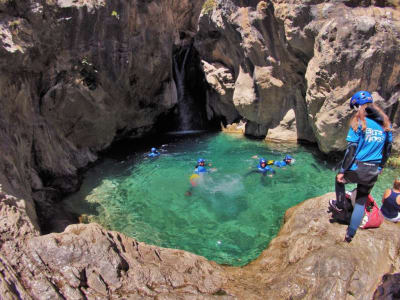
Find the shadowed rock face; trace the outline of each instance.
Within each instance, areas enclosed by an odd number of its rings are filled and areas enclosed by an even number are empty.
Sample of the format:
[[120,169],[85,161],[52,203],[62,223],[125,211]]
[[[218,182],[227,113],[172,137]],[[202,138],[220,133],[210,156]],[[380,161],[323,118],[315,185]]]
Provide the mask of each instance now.
[[57,200],[62,194],[75,191],[79,186],[77,170],[96,160],[98,151],[105,149],[115,140],[125,137],[135,138],[150,133],[160,115],[166,113],[176,106],[176,91],[172,73],[172,55],[173,49],[189,42],[195,33],[202,1],[166,1],[162,0],[148,1],[123,1],[81,0],[35,1],[1,0],[0,5],[0,143],[0,179],[3,189],[28,201],[33,197],[42,214],[41,219],[48,219],[53,213],[49,209],[50,199]]
[[396,273],[398,274],[385,274],[382,279],[382,283],[377,289],[374,294],[373,298],[374,300],[387,299],[399,299],[400,297],[400,273]]
[[[301,140],[315,141],[324,153],[343,150],[346,144],[345,137],[351,112],[347,100],[358,90],[367,90],[372,91],[375,101],[383,107],[397,126],[398,122],[398,103],[400,87],[400,58],[398,51],[400,44],[400,11],[389,6],[389,1],[297,1],[283,0],[250,2],[245,5],[232,1],[215,1],[215,8],[200,16],[199,32],[196,38],[196,45],[204,60],[204,69],[214,96],[214,103],[218,102],[233,106],[242,117],[248,120],[246,128],[246,134],[265,137],[269,129],[275,128],[272,138],[276,138],[278,131],[287,132],[286,122],[279,124],[292,108],[295,113],[295,125],[291,131]],[[226,114],[228,119],[232,114],[231,108]],[[284,132],[283,138],[293,136]],[[396,140],[395,149],[399,149]]]

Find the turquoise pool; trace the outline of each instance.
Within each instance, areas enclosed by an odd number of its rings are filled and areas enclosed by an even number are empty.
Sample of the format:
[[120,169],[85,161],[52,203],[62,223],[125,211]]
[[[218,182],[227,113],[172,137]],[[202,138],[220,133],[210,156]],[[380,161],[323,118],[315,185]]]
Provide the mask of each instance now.
[[[306,199],[334,191],[334,165],[321,160],[316,149],[290,144],[270,144],[263,141],[250,140],[240,135],[220,133],[212,133],[170,138],[160,157],[153,159],[145,159],[143,150],[122,159],[105,159],[87,172],[82,186],[79,192],[68,197],[63,202],[68,210],[78,214],[90,214],[92,220],[101,224],[110,229],[120,231],[141,241],[163,247],[183,249],[198,254],[222,264],[235,265],[244,265],[257,257],[277,233],[281,225],[284,212],[289,208]],[[268,160],[281,160],[285,154],[291,154],[296,160],[295,164],[284,169],[275,168],[276,174],[271,178],[254,173],[246,176],[248,172],[256,168],[259,160],[253,157],[263,157]],[[208,173],[192,191],[191,196],[186,195],[191,186],[189,179],[193,172],[198,157],[204,158],[210,169],[215,168],[215,172]],[[386,168],[374,189],[372,194],[379,203],[384,189],[390,187],[395,171]],[[153,147],[162,146],[154,142]]]

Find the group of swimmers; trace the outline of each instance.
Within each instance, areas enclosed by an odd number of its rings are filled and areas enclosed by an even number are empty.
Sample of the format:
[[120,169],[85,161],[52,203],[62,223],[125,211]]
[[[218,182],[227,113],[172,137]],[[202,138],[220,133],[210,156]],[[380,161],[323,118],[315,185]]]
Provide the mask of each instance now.
[[[393,184],[393,189],[387,189],[384,194],[382,200],[382,204],[381,211],[383,216],[388,220],[394,222],[400,222],[400,178],[396,178]],[[252,173],[260,173],[265,176],[266,175],[272,176],[275,174],[275,170],[271,166],[282,168],[293,164],[295,160],[292,156],[286,155],[281,161],[267,160],[263,158],[260,158],[256,169],[251,171],[246,174],[246,176]],[[199,158],[195,167],[194,173],[190,178],[192,186],[196,185],[195,180],[200,174],[205,173],[217,170],[214,168],[207,170],[205,161],[203,158]],[[147,155],[146,153],[146,157],[153,158],[160,156],[160,151],[153,147]],[[191,195],[190,191],[185,194],[187,195]],[[252,158],[258,158],[257,156]]]
[[[253,173],[261,173],[263,176],[268,175],[271,177],[275,174],[275,170],[270,166],[274,166],[279,168],[283,168],[287,166],[291,165],[296,161],[291,155],[286,155],[282,160],[278,161],[271,160],[267,160],[263,158],[260,158],[256,169],[249,172],[244,176],[249,175]],[[205,161],[203,158],[199,158],[196,165],[193,173],[191,177],[190,176],[190,181],[192,186],[196,186],[197,184],[196,182],[200,175],[211,171],[212,172],[217,170],[215,168],[207,169]],[[147,155],[146,153],[146,157],[153,158],[160,156],[160,153],[157,149],[153,147]],[[256,155],[252,158],[258,158]],[[190,192],[185,194],[191,194]],[[208,165],[211,166],[211,164]]]

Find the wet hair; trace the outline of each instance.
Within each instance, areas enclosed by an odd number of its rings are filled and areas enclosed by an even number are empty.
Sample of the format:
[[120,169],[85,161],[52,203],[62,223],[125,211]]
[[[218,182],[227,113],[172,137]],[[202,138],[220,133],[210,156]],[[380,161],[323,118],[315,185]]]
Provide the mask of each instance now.
[[397,190],[400,190],[400,178],[396,178],[393,183],[393,188]]
[[391,123],[388,117],[380,107],[373,103],[366,103],[368,104],[360,105],[359,109],[355,115],[351,118],[350,125],[353,129],[355,131],[357,131],[359,125],[359,121],[361,121],[362,128],[362,132],[366,130],[366,122],[365,118],[367,115],[366,109],[371,108],[375,110],[381,117],[383,121],[381,125],[385,132],[391,131]]

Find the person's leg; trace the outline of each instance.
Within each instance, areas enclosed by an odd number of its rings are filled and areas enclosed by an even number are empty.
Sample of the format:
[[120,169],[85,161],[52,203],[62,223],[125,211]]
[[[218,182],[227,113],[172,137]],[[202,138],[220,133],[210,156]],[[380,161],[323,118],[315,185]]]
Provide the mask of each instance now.
[[361,222],[364,215],[365,208],[365,204],[367,200],[369,194],[373,187],[373,183],[372,185],[357,184],[357,191],[354,209],[351,217],[350,224],[347,230],[346,239],[346,241],[351,241],[351,240],[354,236]]
[[[336,211],[340,211],[344,208],[346,195],[345,192],[345,183],[339,182],[338,183],[337,176],[335,176],[335,183],[336,201],[330,201],[330,206],[336,210]],[[344,178],[347,184],[348,183],[357,182],[358,176],[357,178],[357,174],[353,171],[346,171],[344,174]]]
[[345,184],[337,181],[336,176],[335,179],[335,186],[336,198],[336,202],[335,204],[337,208],[342,209],[343,209],[344,205],[345,197]]

